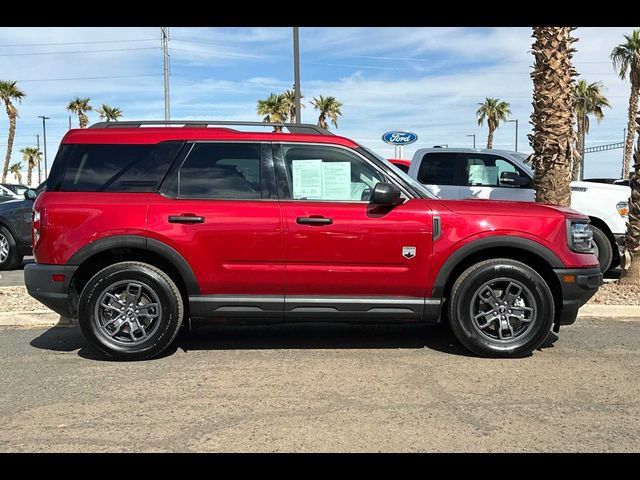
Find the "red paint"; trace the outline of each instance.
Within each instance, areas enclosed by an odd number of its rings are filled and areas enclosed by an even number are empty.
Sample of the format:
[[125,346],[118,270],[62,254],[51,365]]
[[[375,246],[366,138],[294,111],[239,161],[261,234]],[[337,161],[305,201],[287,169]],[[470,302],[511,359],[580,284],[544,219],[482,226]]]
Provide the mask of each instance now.
[[411,163],[411,160],[403,159],[388,159],[389,162],[396,165],[400,165],[408,167],[410,167]]

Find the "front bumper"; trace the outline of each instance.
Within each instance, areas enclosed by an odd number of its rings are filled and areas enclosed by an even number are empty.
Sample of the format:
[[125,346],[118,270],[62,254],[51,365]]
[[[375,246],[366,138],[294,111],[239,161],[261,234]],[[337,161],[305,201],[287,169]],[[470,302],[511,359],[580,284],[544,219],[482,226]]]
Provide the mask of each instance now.
[[596,293],[603,281],[603,276],[598,267],[592,268],[566,269],[553,269],[558,278],[562,289],[562,305],[555,322],[556,326],[573,324],[575,322],[579,308],[583,305]]
[[[66,317],[75,318],[77,306],[77,293],[70,285],[73,275],[79,266],[58,265],[26,264],[24,271],[25,284],[29,294],[49,308],[59,314]],[[53,275],[64,275],[64,281],[53,281]]]

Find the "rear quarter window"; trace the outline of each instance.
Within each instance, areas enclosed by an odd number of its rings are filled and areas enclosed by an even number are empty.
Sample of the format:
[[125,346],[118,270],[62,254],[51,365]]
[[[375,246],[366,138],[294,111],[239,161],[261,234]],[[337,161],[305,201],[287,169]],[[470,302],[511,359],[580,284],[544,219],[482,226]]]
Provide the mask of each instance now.
[[101,192],[151,192],[156,191],[184,142],[171,141],[154,144],[86,144],[62,145],[55,159],[47,185],[47,190],[56,191]]

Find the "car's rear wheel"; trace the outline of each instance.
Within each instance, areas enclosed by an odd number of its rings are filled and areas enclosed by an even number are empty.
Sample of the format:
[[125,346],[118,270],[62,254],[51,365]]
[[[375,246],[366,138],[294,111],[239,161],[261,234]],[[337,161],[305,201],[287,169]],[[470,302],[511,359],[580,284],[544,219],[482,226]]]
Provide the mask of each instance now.
[[451,327],[455,335],[465,347],[479,355],[490,357],[519,357],[529,355],[545,341],[553,325],[554,311],[553,295],[544,279],[532,268],[520,262],[509,259],[491,259],[475,264],[462,273],[453,285],[450,298],[449,315]]
[[94,275],[85,286],[80,297],[78,313],[80,326],[84,336],[93,348],[111,358],[127,360],[137,360],[151,358],[159,354],[171,344],[178,332],[183,319],[184,309],[182,297],[175,283],[161,270],[148,264],[137,262],[120,262],[105,268]]
[[590,227],[593,233],[593,239],[596,249],[596,255],[598,258],[601,272],[604,273],[608,271],[611,266],[613,258],[613,247],[609,239],[604,232],[595,226],[591,225]]
[[5,227],[1,225],[0,230],[0,270],[10,270],[18,268],[22,263],[23,259],[23,255],[20,255],[14,238],[10,231]]

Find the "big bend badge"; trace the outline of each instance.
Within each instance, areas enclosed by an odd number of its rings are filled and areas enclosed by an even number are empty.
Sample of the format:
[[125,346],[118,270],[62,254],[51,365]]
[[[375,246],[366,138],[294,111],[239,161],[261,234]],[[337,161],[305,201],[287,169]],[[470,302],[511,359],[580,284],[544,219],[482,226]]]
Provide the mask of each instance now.
[[404,258],[410,259],[415,257],[416,255],[416,247],[412,246],[403,246],[402,250],[402,254]]

